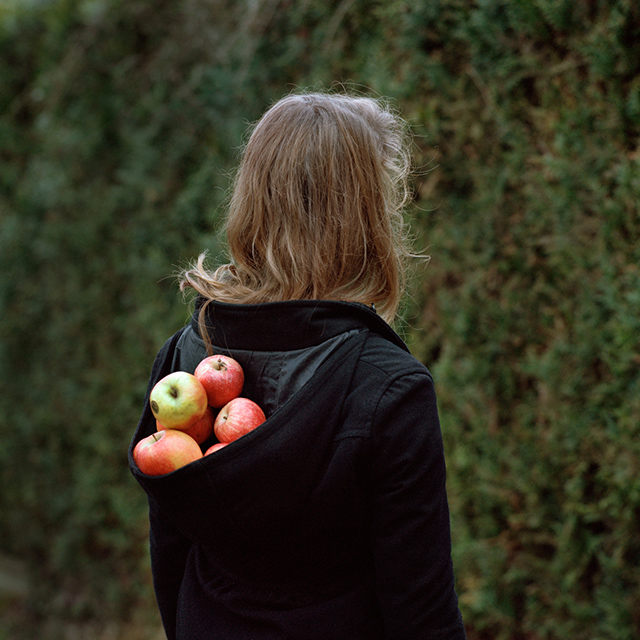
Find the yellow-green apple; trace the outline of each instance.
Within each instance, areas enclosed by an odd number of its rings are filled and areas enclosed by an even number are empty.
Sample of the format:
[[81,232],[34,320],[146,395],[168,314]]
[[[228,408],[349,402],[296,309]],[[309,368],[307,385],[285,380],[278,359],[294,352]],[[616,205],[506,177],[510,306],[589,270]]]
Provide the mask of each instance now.
[[208,405],[206,392],[204,388],[194,375],[184,371],[176,371],[166,376],[157,382],[150,393],[150,406],[154,416],[166,429],[186,429],[195,424],[205,413]]
[[206,456],[216,452],[229,444],[230,443],[216,443],[208,448],[205,453],[204,455]]
[[[204,414],[196,423],[186,428],[175,427],[175,429],[182,431],[193,438],[198,444],[202,444],[209,438],[213,431],[213,427],[215,418],[212,410],[208,405]],[[157,431],[164,430],[168,428],[157,420],[156,421]]]
[[135,447],[133,453],[134,460],[141,471],[148,475],[161,475],[169,473],[204,456],[197,442],[182,431],[170,429],[166,429],[152,434],[139,441]]
[[223,443],[228,443],[237,439],[256,428],[266,420],[265,414],[259,406],[255,402],[243,397],[237,397],[229,402],[221,409],[216,418],[214,424],[214,432],[219,441]]
[[213,355],[203,359],[197,366],[194,372],[195,377],[201,382],[207,393],[209,405],[215,408],[220,408],[241,394],[244,383],[244,373],[240,364],[233,358],[222,355]]

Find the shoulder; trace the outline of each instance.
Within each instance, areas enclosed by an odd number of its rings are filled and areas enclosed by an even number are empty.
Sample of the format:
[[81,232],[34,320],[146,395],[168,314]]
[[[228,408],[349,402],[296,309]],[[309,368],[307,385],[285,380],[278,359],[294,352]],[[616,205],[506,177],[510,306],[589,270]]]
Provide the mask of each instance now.
[[363,347],[360,358],[361,375],[372,376],[380,381],[389,384],[397,378],[408,377],[420,379],[424,377],[432,380],[431,374],[427,367],[406,350],[401,348],[394,343],[375,333],[370,333]]
[[370,333],[363,346],[353,373],[345,408],[351,416],[358,415],[363,428],[370,432],[376,423],[387,421],[394,412],[399,412],[393,421],[398,425],[402,422],[424,418],[425,413],[433,414],[436,404],[433,380],[428,368],[408,352],[395,344],[374,333]]

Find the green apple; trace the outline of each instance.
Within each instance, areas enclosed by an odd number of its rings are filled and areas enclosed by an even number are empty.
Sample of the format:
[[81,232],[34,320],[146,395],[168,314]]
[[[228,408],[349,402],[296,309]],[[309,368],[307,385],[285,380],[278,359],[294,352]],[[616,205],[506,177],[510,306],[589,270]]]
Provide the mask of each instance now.
[[177,371],[166,376],[156,383],[150,394],[150,407],[155,418],[167,429],[187,429],[200,420],[208,409],[207,394],[201,383],[190,373],[183,371]]

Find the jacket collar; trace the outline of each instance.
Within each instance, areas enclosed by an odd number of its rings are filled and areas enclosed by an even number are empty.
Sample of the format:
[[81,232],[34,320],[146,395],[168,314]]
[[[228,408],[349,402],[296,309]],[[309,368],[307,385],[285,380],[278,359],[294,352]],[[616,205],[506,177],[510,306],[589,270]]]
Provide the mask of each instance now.
[[206,321],[210,339],[213,344],[231,349],[289,351],[316,345],[332,337],[350,330],[371,330],[408,352],[407,346],[391,327],[371,309],[360,303],[332,301],[298,300],[253,304],[233,304],[209,301],[200,296],[196,300],[196,307],[191,322],[193,328],[199,336],[198,318],[200,309],[206,304]]

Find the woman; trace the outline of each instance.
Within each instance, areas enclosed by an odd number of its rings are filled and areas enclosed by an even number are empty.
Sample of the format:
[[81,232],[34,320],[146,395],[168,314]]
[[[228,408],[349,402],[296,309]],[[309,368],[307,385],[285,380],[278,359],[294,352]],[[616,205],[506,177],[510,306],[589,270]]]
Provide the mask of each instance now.
[[149,497],[152,570],[158,603],[168,640],[228,639],[233,640],[401,640],[465,638],[454,586],[443,451],[432,378],[390,327],[401,297],[403,264],[407,256],[401,211],[406,198],[408,159],[403,123],[375,100],[344,95],[312,94],[287,96],[266,112],[251,134],[235,182],[226,228],[231,263],[209,273],[202,258],[182,275],[182,287],[196,289],[196,310],[190,324],[169,339],[156,358],[148,388],[172,370],[192,371],[207,354],[224,353],[238,360],[246,372],[243,394],[263,407],[268,420],[255,430],[221,450],[165,476],[145,477],[133,463],[131,452],[137,442],[156,428],[147,402],[130,448],[130,466]]

